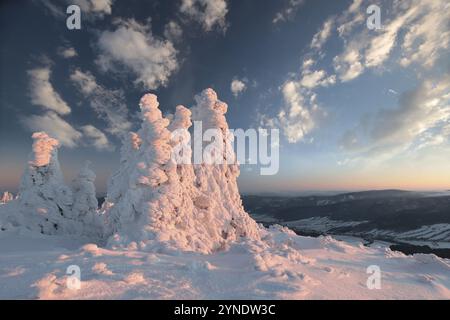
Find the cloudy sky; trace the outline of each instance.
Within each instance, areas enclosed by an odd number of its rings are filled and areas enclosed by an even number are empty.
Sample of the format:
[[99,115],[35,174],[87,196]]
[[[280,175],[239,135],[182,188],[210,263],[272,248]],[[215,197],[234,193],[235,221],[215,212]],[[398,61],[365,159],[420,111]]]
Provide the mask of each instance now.
[[[138,128],[137,114],[139,98],[146,92],[157,93],[164,114],[172,113],[178,104],[193,106],[195,94],[211,86],[230,107],[227,116],[231,128],[276,128],[280,130],[280,172],[273,176],[260,176],[256,167],[244,166],[239,182],[243,192],[279,192],[311,190],[355,190],[377,188],[450,189],[450,2],[446,0],[365,1],[361,0],[280,0],[274,1],[203,0],[144,1],[132,0],[34,0],[30,1],[2,1],[0,8],[0,114],[0,190],[16,190],[31,147],[31,132],[43,130],[61,141],[60,162],[69,182],[85,160],[91,160],[98,177],[97,186],[100,193],[104,193],[107,178],[118,166],[121,134]],[[77,3],[81,9],[81,30],[69,30],[66,26],[66,7]],[[375,4],[381,9],[381,29],[367,28],[368,7]]]

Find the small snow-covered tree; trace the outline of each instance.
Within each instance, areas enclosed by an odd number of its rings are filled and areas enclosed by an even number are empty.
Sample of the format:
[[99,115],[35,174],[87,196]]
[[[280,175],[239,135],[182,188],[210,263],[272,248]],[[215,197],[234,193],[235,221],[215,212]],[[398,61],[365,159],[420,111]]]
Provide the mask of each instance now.
[[13,194],[7,191],[5,191],[0,199],[0,204],[6,204],[8,202],[12,201],[14,198]]
[[95,186],[94,184],[96,176],[94,172],[89,168],[90,162],[86,161],[84,165],[73,182],[73,196],[72,219],[82,222],[82,234],[92,237],[99,238],[103,236],[103,226],[101,217],[98,213],[98,201],[96,197]]
[[106,197],[104,206],[107,207],[112,205],[120,200],[124,195],[128,189],[130,176],[130,173],[135,163],[136,156],[141,144],[141,140],[138,134],[134,132],[130,132],[123,137],[122,146],[120,152],[120,163],[119,170],[111,176],[108,182],[107,196]]
[[72,194],[70,189],[64,183],[63,178],[58,159],[57,150],[60,144],[57,140],[50,137],[44,132],[37,132],[32,135],[34,141],[28,165],[22,177],[17,200],[19,211],[14,218],[13,224],[19,225],[31,230],[46,234],[76,233],[79,228],[71,219]]

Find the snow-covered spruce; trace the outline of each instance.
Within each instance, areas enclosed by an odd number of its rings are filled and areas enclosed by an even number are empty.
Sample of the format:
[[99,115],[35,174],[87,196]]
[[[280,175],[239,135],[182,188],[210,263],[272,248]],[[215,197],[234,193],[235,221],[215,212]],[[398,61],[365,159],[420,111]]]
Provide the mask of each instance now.
[[[130,184],[130,176],[133,166],[135,166],[135,160],[140,146],[142,142],[137,133],[133,132],[129,132],[128,135],[125,135],[122,142],[119,170],[111,176],[108,182],[107,195],[100,211],[104,212],[108,211],[110,207],[117,203],[125,196]],[[115,221],[116,216],[109,216],[110,221],[107,226],[114,227],[118,221]]]
[[13,194],[7,191],[5,191],[0,199],[0,204],[6,204],[8,202],[13,200],[14,198]]
[[[258,225],[244,210],[236,181],[240,171],[232,146],[233,136],[230,132],[225,116],[228,108],[227,104],[219,100],[216,93],[213,89],[209,88],[195,96],[196,104],[194,108],[194,120],[202,123],[203,132],[212,128],[218,135],[213,143],[209,143],[204,150],[204,157],[202,163],[194,165],[195,178],[195,185],[201,195],[193,200],[198,208],[202,208],[206,211],[205,216],[212,221],[209,231],[216,239],[221,239],[225,242],[234,241],[242,237],[253,239],[260,239],[260,231]],[[216,164],[216,160],[223,160],[223,164]]]
[[97,213],[98,205],[98,201],[96,197],[96,192],[94,183],[96,176],[94,172],[89,168],[90,162],[86,161],[84,165],[73,182],[73,197],[72,216],[71,218],[77,221],[81,221],[83,226],[82,231],[83,234],[94,239],[100,239],[103,235],[103,222],[102,217]]
[[9,204],[16,207],[17,212],[9,216],[9,222],[14,226],[18,226],[45,234],[51,235],[56,234],[77,233],[80,227],[79,225],[70,219],[71,215],[72,195],[71,191],[64,183],[63,178],[58,159],[57,150],[60,144],[57,140],[50,137],[44,132],[37,132],[32,135],[34,141],[28,164],[22,178],[17,199],[8,203]]
[[[107,209],[108,229],[111,235],[110,246],[126,246],[149,250],[168,249],[209,253],[223,249],[230,242],[245,237],[259,240],[259,227],[243,209],[236,181],[239,171],[237,164],[199,165],[194,168],[191,164],[176,162],[177,152],[182,152],[181,156],[190,160],[192,152],[189,145],[190,136],[187,130],[191,126],[190,111],[184,107],[178,106],[172,123],[168,129],[169,121],[162,116],[156,96],[148,93],[140,100],[142,126],[137,134],[140,140],[139,146],[124,159],[114,182],[109,184],[108,197],[110,202],[117,201]],[[230,148],[228,126],[224,115],[228,105],[219,101],[213,89],[208,89],[196,98],[198,104],[196,108],[207,128],[217,128],[224,134],[226,146]],[[123,172],[127,172],[128,179],[119,179]],[[220,152],[223,157],[225,149],[214,149],[216,153]],[[125,146],[124,150],[135,149]],[[233,149],[230,156],[234,157]]]

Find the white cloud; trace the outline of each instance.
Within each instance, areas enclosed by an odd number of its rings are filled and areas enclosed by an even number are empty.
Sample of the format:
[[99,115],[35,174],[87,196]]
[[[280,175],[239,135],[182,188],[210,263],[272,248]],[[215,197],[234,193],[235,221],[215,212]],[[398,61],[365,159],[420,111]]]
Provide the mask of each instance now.
[[82,134],[74,128],[67,122],[54,112],[49,111],[43,115],[33,115],[25,118],[21,121],[32,131],[44,131],[54,138],[58,139],[61,144],[70,148],[75,147],[82,136]]
[[401,49],[401,57],[398,62],[403,66],[407,66],[413,63],[417,63],[422,67],[432,67],[435,62],[450,46],[450,28],[448,24],[450,17],[450,4],[445,0],[431,0],[415,1],[411,0],[384,4],[384,8],[388,5],[392,6],[383,10],[384,15],[382,16],[383,28],[378,31],[368,31],[365,24],[364,8],[371,4],[367,1],[357,0],[336,20],[341,24],[337,29],[344,43],[344,50],[334,58],[334,67],[343,82],[354,79],[363,73],[365,69],[381,67],[390,58],[395,48]]
[[241,80],[240,80],[236,78],[232,80],[230,87],[231,91],[236,98],[240,93],[244,92],[247,88],[246,82],[245,79]]
[[226,21],[226,15],[228,11],[227,4],[227,0],[182,0],[180,8],[180,12],[186,15],[200,23],[205,31],[211,31],[215,27],[225,31],[227,26]]
[[107,150],[109,151],[113,150],[113,147],[108,140],[108,139],[104,133],[95,127],[91,125],[86,125],[81,127],[80,127],[85,137],[89,139],[89,144],[95,147],[96,149],[101,150]]
[[[368,124],[366,119],[361,121],[359,127],[365,130],[352,131],[342,138],[342,145],[345,149],[373,155],[387,155],[391,156],[408,149],[412,151],[444,143],[450,121],[450,75],[440,79],[426,79],[415,89],[400,95],[399,104],[394,108],[384,108],[377,112]],[[356,144],[348,143],[352,138],[361,143]],[[364,132],[369,132],[365,138]]]
[[422,63],[424,66],[431,67],[438,58],[440,53],[449,48],[450,42],[450,29],[449,25],[450,17],[450,3],[447,1],[427,1],[427,6],[428,10],[424,10],[418,13],[419,17],[414,24],[414,25],[407,29],[402,45],[403,55],[401,62],[402,66],[407,66],[414,62]]
[[36,105],[38,105],[48,110],[52,110],[62,115],[68,114],[71,112],[71,108],[68,105],[55,90],[53,86],[50,82],[50,76],[51,72],[50,67],[43,67],[34,69],[27,71],[30,78],[30,92],[31,102]]
[[276,122],[283,131],[284,134],[289,143],[295,143],[304,139],[304,137],[314,129],[316,125],[315,121],[315,117],[320,110],[315,100],[315,95],[307,91],[306,92],[301,89],[298,82],[292,81],[287,81],[282,87],[282,92],[286,107],[280,111]]
[[334,23],[334,19],[332,18],[328,18],[324,23],[320,31],[318,32],[314,35],[310,46],[314,49],[320,50],[324,43],[327,41],[331,34],[333,30]]
[[342,82],[350,81],[356,78],[363,73],[364,67],[361,61],[361,55],[359,51],[358,45],[358,41],[352,41],[341,55],[337,56],[333,59],[334,64],[334,68],[339,77]]
[[78,55],[78,54],[74,48],[73,47],[69,47],[65,48],[66,47],[61,47],[59,48],[58,49],[58,54],[62,57],[67,59],[72,58]]
[[276,24],[280,22],[284,22],[292,19],[296,13],[299,7],[304,4],[305,0],[288,0],[288,2],[280,11],[276,13],[274,19],[273,17],[272,23]]
[[173,42],[176,42],[180,40],[183,34],[183,32],[179,24],[174,21],[170,21],[165,25],[164,30],[164,37]]
[[306,88],[310,89],[314,88],[318,86],[326,86],[334,84],[336,80],[336,78],[334,75],[327,77],[326,71],[322,70],[315,70],[317,71],[310,72],[308,71],[303,73],[303,75],[299,82],[299,85]]
[[97,83],[95,78],[91,73],[82,71],[78,69],[71,74],[70,78],[87,100],[92,108],[98,116],[106,121],[108,125],[107,131],[113,134],[120,136],[129,131],[131,127],[131,123],[128,119],[128,110],[124,100],[123,92],[119,90],[109,90]]
[[101,52],[97,60],[97,62],[103,71],[117,71],[116,65],[118,64],[132,71],[137,77],[135,81],[136,84],[141,84],[147,89],[156,89],[160,86],[166,85],[171,75],[178,67],[176,56],[177,52],[171,42],[167,40],[160,40],[153,36],[149,25],[143,25],[132,19],[127,21],[120,20],[115,31],[105,31],[101,33],[98,42],[98,46]]

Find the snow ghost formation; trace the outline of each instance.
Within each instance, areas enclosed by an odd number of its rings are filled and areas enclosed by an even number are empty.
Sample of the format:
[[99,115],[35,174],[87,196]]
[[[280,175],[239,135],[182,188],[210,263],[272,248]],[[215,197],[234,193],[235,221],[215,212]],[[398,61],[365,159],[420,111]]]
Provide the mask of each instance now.
[[73,219],[82,223],[83,227],[82,234],[99,239],[103,236],[103,221],[97,212],[98,206],[98,201],[96,197],[95,185],[94,184],[96,176],[89,166],[91,162],[86,161],[84,165],[79,172],[76,178],[74,179],[72,188],[73,192],[72,220]]
[[[214,236],[231,242],[241,237],[259,239],[259,229],[256,223],[244,210],[236,181],[240,171],[232,145],[234,136],[230,132],[225,116],[228,108],[227,104],[219,100],[215,91],[209,88],[194,97],[197,105],[193,108],[195,112],[195,121],[201,121],[204,132],[210,129],[219,134],[215,137],[215,142],[204,147],[203,162],[194,165],[195,178],[195,185],[202,195],[194,200],[198,207],[206,209],[215,222],[210,232],[218,233]],[[208,162],[215,159],[223,163]]]
[[32,135],[34,141],[28,165],[22,177],[21,183],[19,188],[18,199],[19,214],[15,215],[17,219],[16,223],[29,229],[35,231],[45,234],[54,234],[75,233],[75,226],[68,223],[71,216],[72,195],[70,189],[64,184],[63,177],[59,164],[57,150],[60,144],[57,140],[50,137],[44,132],[37,132]]
[[[108,204],[105,214],[107,218],[107,230],[110,235],[109,246],[126,246],[149,250],[181,250],[208,253],[224,249],[229,242],[243,238],[259,239],[259,227],[243,209],[236,181],[239,171],[238,163],[228,164],[205,164],[191,165],[190,135],[188,129],[191,125],[191,110],[178,105],[172,123],[162,116],[156,96],[152,94],[145,94],[140,101],[142,125],[139,131],[131,135],[124,143],[120,168],[110,181],[107,198]],[[225,151],[230,155],[231,141],[225,115],[228,105],[218,100],[216,93],[211,89],[206,89],[196,97],[197,105],[194,109],[206,128],[218,129],[223,134],[225,149],[211,148],[214,157],[225,157]],[[182,158],[189,161],[178,161]]]
[[11,192],[5,191],[0,199],[0,204],[6,204],[8,202],[13,200],[14,198],[13,194],[9,193]]

